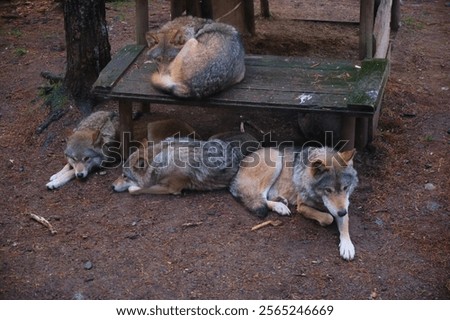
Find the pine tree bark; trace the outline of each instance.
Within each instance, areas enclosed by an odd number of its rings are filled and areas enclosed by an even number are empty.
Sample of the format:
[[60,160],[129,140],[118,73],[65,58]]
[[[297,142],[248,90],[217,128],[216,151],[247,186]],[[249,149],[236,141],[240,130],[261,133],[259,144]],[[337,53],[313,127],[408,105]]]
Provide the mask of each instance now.
[[88,113],[92,111],[94,100],[91,94],[91,87],[96,80],[100,72],[111,59],[110,50],[106,20],[105,0],[64,0],[64,23],[66,40],[67,68],[64,80],[64,87],[84,113]]

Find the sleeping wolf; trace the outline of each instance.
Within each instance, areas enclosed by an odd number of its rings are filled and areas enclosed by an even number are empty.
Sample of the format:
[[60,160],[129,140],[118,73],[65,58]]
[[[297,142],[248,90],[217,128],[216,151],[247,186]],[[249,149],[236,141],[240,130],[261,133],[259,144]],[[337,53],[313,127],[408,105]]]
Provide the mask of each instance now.
[[195,140],[187,138],[171,138],[164,140],[160,143],[152,146],[143,152],[134,152],[123,166],[123,174],[113,184],[113,190],[119,192],[128,191],[133,194],[147,193],[152,194],[179,194],[184,190],[214,190],[228,187],[231,180],[238,170],[240,162],[248,150],[257,150],[259,143],[250,134],[240,134],[233,135],[225,135],[222,139],[214,138],[207,141]]
[[158,69],[151,77],[151,81],[154,87],[182,98],[203,98],[223,90],[239,82],[244,78],[245,70],[244,58],[245,54],[241,38],[237,30],[232,26],[207,19],[188,16],[177,18],[167,23],[157,33],[147,32],[146,37],[149,49],[148,54],[150,59],[158,61]]
[[55,189],[60,187],[75,178],[85,179],[91,171],[105,164],[116,161],[115,156],[119,154],[112,150],[113,145],[118,143],[118,117],[114,112],[102,111],[97,111],[82,120],[73,133],[68,139],[66,148],[64,152],[68,163],[57,173],[51,176],[49,181],[46,185],[48,189]]
[[347,260],[353,260],[355,253],[355,249],[349,235],[348,216],[349,198],[358,183],[357,173],[353,167],[353,158],[355,151],[336,152],[329,147],[300,149],[288,148],[281,151],[273,148],[267,148],[261,149],[247,156],[241,163],[241,168],[231,183],[230,192],[252,212],[261,217],[267,216],[269,209],[281,215],[289,215],[291,212],[287,205],[297,205],[297,211],[306,217],[317,221],[324,226],[331,224],[334,218],[337,223],[340,234],[340,256]]

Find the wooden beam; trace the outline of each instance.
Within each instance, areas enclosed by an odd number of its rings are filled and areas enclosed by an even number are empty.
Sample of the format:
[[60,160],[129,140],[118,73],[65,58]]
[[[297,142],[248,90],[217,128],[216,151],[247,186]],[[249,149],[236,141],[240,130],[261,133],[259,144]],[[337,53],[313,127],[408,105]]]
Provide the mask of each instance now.
[[261,0],[260,3],[260,10],[261,16],[265,18],[269,18],[271,16],[269,6],[269,1],[267,0]]
[[373,47],[372,43],[374,18],[374,14],[375,0],[360,0],[360,25],[359,56],[361,60],[368,58],[370,60],[373,56]]
[[341,119],[341,129],[340,136],[342,140],[347,141],[347,142],[342,149],[342,151],[346,151],[351,150],[355,147],[355,136],[356,118],[351,116],[342,116]]
[[130,100],[126,100],[122,99],[123,100],[119,100],[119,127],[121,146],[123,161],[127,159],[129,155],[129,151],[130,143],[132,140],[132,103]]
[[381,0],[376,16],[374,26],[374,34],[376,42],[376,49],[374,54],[374,58],[385,59],[387,54],[389,45],[390,37],[390,30],[391,14],[392,0]]
[[363,149],[367,144],[369,135],[368,136],[369,124],[369,119],[367,118],[358,118],[356,119],[355,130],[355,148],[359,150]]
[[392,4],[391,17],[391,29],[394,31],[398,31],[399,27],[400,29],[401,21],[401,13],[400,9],[401,1],[399,0],[393,0]]
[[244,16],[246,28],[248,32],[252,35],[255,35],[255,28],[254,9],[254,4],[253,0],[244,0]]
[[136,14],[136,43],[142,45],[147,45],[145,35],[148,30],[149,26],[148,11],[148,0],[136,0],[135,10]]

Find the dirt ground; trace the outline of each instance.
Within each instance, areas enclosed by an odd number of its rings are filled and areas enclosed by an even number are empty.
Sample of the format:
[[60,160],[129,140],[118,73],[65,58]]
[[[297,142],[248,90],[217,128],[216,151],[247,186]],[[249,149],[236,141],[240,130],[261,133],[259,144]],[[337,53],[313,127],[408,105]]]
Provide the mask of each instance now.
[[[133,196],[111,192],[110,184],[122,171],[118,168],[92,175],[84,182],[74,181],[54,192],[45,189],[47,179],[64,165],[64,139],[82,116],[74,106],[59,120],[38,135],[35,130],[47,117],[50,108],[44,106],[38,88],[47,82],[39,76],[41,71],[64,73],[65,45],[62,12],[52,0],[32,1],[0,1],[0,189],[0,298],[5,299],[450,299],[450,279],[449,159],[450,141],[449,89],[450,59],[450,9],[445,1],[403,0],[401,29],[394,35],[391,72],[383,102],[383,109],[378,132],[370,148],[358,153],[355,165],[361,181],[350,201],[350,232],[356,248],[356,259],[350,263],[341,259],[338,250],[338,232],[335,225],[325,228],[297,214],[290,217],[268,216],[282,221],[282,225],[251,231],[251,227],[261,222],[235,201],[227,191],[187,193],[181,196]],[[273,18],[267,21],[257,17],[257,36],[246,39],[247,52],[345,59],[358,59],[358,24],[302,21],[295,18],[354,21],[358,19],[358,0],[347,0],[348,5],[338,10],[333,7],[335,1],[270,1]],[[238,128],[241,109],[235,112],[171,106],[153,106],[152,118],[178,117],[188,122],[204,136],[217,132]],[[134,2],[107,3],[109,33],[113,53],[134,39]],[[246,116],[279,139],[300,140],[295,114],[275,112],[246,112]],[[150,27],[155,28],[169,19],[168,1],[151,0]],[[56,235],[30,218],[31,213],[46,217],[57,231]],[[110,102],[98,108],[115,109],[117,104]]]

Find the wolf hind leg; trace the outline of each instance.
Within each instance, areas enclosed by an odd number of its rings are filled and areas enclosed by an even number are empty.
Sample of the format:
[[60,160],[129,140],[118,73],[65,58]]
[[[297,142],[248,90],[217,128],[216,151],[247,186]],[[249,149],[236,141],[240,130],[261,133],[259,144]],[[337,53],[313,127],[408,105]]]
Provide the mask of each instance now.
[[270,148],[262,148],[252,153],[242,160],[239,171],[233,180],[229,188],[232,195],[243,203],[245,207],[259,217],[264,218],[268,215],[269,209],[277,212],[281,214],[288,214],[286,210],[290,210],[281,202],[273,201],[268,201],[268,195],[269,191],[279,176],[283,166],[280,151]]

